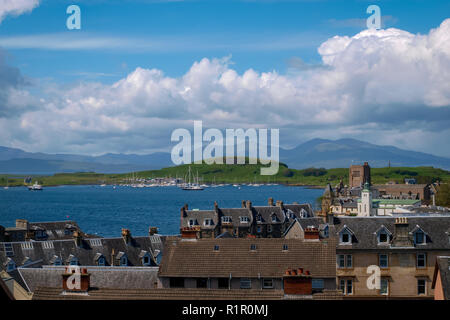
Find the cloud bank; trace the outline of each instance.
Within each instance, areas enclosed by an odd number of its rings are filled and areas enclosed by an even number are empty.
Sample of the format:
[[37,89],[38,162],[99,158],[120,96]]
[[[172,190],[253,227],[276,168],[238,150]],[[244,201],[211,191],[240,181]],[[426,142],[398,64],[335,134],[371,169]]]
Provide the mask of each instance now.
[[300,72],[280,74],[275,71],[261,72],[251,69],[240,74],[232,68],[231,57],[203,59],[194,63],[186,73],[179,77],[167,77],[162,70],[138,68],[112,85],[84,82],[64,89],[56,85],[43,87],[45,94],[41,100],[35,101],[31,110],[24,107],[30,104],[31,98],[22,91],[8,94],[8,99],[23,107],[12,107],[8,102],[0,106],[0,136],[7,138],[1,143],[36,151],[95,153],[112,152],[147,152],[170,147],[170,132],[179,127],[192,129],[192,120],[203,120],[203,126],[221,128],[254,127],[280,128],[282,146],[293,146],[309,138],[319,137],[324,138],[354,137],[380,144],[388,144],[450,156],[450,19],[446,19],[439,27],[425,35],[413,34],[399,29],[365,30],[352,37],[336,36],[322,43],[318,49],[324,68],[301,68]]

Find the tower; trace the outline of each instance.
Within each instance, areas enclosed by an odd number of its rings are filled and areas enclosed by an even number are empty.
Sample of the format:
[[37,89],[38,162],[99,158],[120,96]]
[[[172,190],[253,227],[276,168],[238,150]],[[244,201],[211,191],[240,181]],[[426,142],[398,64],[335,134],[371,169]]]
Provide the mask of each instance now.
[[361,201],[359,204],[359,216],[371,216],[372,214],[372,193],[370,190],[370,186],[368,182],[366,182],[362,191],[361,192]]

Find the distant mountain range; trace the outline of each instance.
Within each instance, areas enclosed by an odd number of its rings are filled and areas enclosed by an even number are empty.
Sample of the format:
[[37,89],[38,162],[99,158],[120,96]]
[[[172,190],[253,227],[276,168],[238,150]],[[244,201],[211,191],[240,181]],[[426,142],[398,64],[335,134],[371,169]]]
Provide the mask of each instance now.
[[[404,150],[391,146],[381,146],[354,139],[327,140],[323,139],[312,139],[292,149],[286,149],[280,148],[280,161],[292,168],[300,169],[311,167],[321,167],[328,168],[347,167],[353,164],[359,164],[367,161],[371,167],[387,167],[390,161],[390,166],[431,166],[449,170],[450,166],[450,159],[419,152]],[[69,154],[57,154],[31,153],[15,148],[0,147],[0,173],[17,174],[49,174],[66,172],[82,172],[121,173],[135,171],[150,170],[173,166],[170,153],[160,152],[146,155],[128,154],[106,154],[99,156],[89,156]]]

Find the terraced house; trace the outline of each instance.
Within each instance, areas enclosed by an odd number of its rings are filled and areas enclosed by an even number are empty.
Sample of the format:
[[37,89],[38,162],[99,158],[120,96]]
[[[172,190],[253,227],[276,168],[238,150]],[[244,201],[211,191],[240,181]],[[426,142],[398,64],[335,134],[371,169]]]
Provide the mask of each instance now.
[[[357,298],[382,299],[432,299],[434,295],[432,284],[437,256],[448,256],[450,252],[450,216],[440,215],[426,215],[428,216],[372,217],[334,217],[331,229],[337,240],[336,252],[337,284],[347,299]],[[369,269],[371,265],[379,268],[381,279],[379,288],[372,288],[367,283],[374,271]]]
[[163,257],[158,274],[163,288],[180,289],[227,290],[244,291],[250,294],[254,291],[282,292],[280,298],[299,297],[299,296],[313,298],[314,294],[322,294],[331,292],[336,296],[335,239],[325,239],[321,240],[317,238],[311,239],[280,239],[248,238],[232,239],[228,238],[214,239],[180,239],[174,238],[166,240]]
[[281,201],[274,202],[272,198],[270,198],[267,206],[253,206],[251,201],[242,201],[242,208],[220,208],[216,201],[213,210],[189,210],[187,205],[181,208],[180,217],[180,223],[181,233],[191,233],[192,237],[205,238],[228,237],[236,237],[240,238],[245,237],[252,236],[260,238],[279,238],[283,236],[287,230],[296,219],[301,219],[315,216],[310,204],[285,204]]

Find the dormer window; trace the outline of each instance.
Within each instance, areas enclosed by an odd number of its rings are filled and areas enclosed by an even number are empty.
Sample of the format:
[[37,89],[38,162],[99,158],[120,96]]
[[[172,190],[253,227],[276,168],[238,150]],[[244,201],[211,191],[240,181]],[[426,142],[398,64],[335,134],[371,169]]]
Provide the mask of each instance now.
[[212,219],[205,219],[204,221],[204,225],[207,226],[212,226],[214,224]]
[[250,249],[252,251],[256,251],[256,245],[255,244],[251,244]]
[[308,216],[308,214],[306,210],[302,208],[300,212],[300,216],[303,218],[307,218]]
[[74,266],[78,265],[78,259],[76,257],[72,256],[69,261],[69,265],[76,265]]
[[262,221],[262,219],[261,215],[257,215],[256,217],[256,221],[259,223],[263,222]]
[[56,266],[60,266],[62,265],[62,261],[59,257],[55,256],[53,261],[53,265]]
[[425,244],[426,242],[426,236],[422,229],[418,228],[414,233],[414,242],[416,245],[419,244]]
[[196,224],[194,219],[190,219],[189,222],[189,226],[194,226]]
[[283,249],[281,250],[286,251],[288,250],[288,245],[287,244],[283,244]]
[[389,244],[391,236],[391,233],[383,226],[381,226],[381,227],[377,233],[377,238],[378,244]]
[[277,221],[277,217],[274,213],[271,217],[271,219],[272,223],[276,223]]
[[249,223],[249,219],[248,216],[240,216],[240,222],[243,223]]
[[99,258],[97,262],[98,266],[105,266],[106,262],[104,257],[103,256]]
[[232,219],[231,220],[231,216],[222,216],[222,218],[221,218],[223,223],[231,223]]
[[128,264],[128,260],[126,256],[125,255],[121,257],[120,261],[120,265],[123,266],[127,266]]
[[8,258],[6,265],[6,271],[9,272],[14,271],[16,269],[16,265],[14,261],[10,258]]
[[340,244],[350,244],[352,243],[352,239],[353,233],[348,227],[344,226],[343,230],[340,233]]

